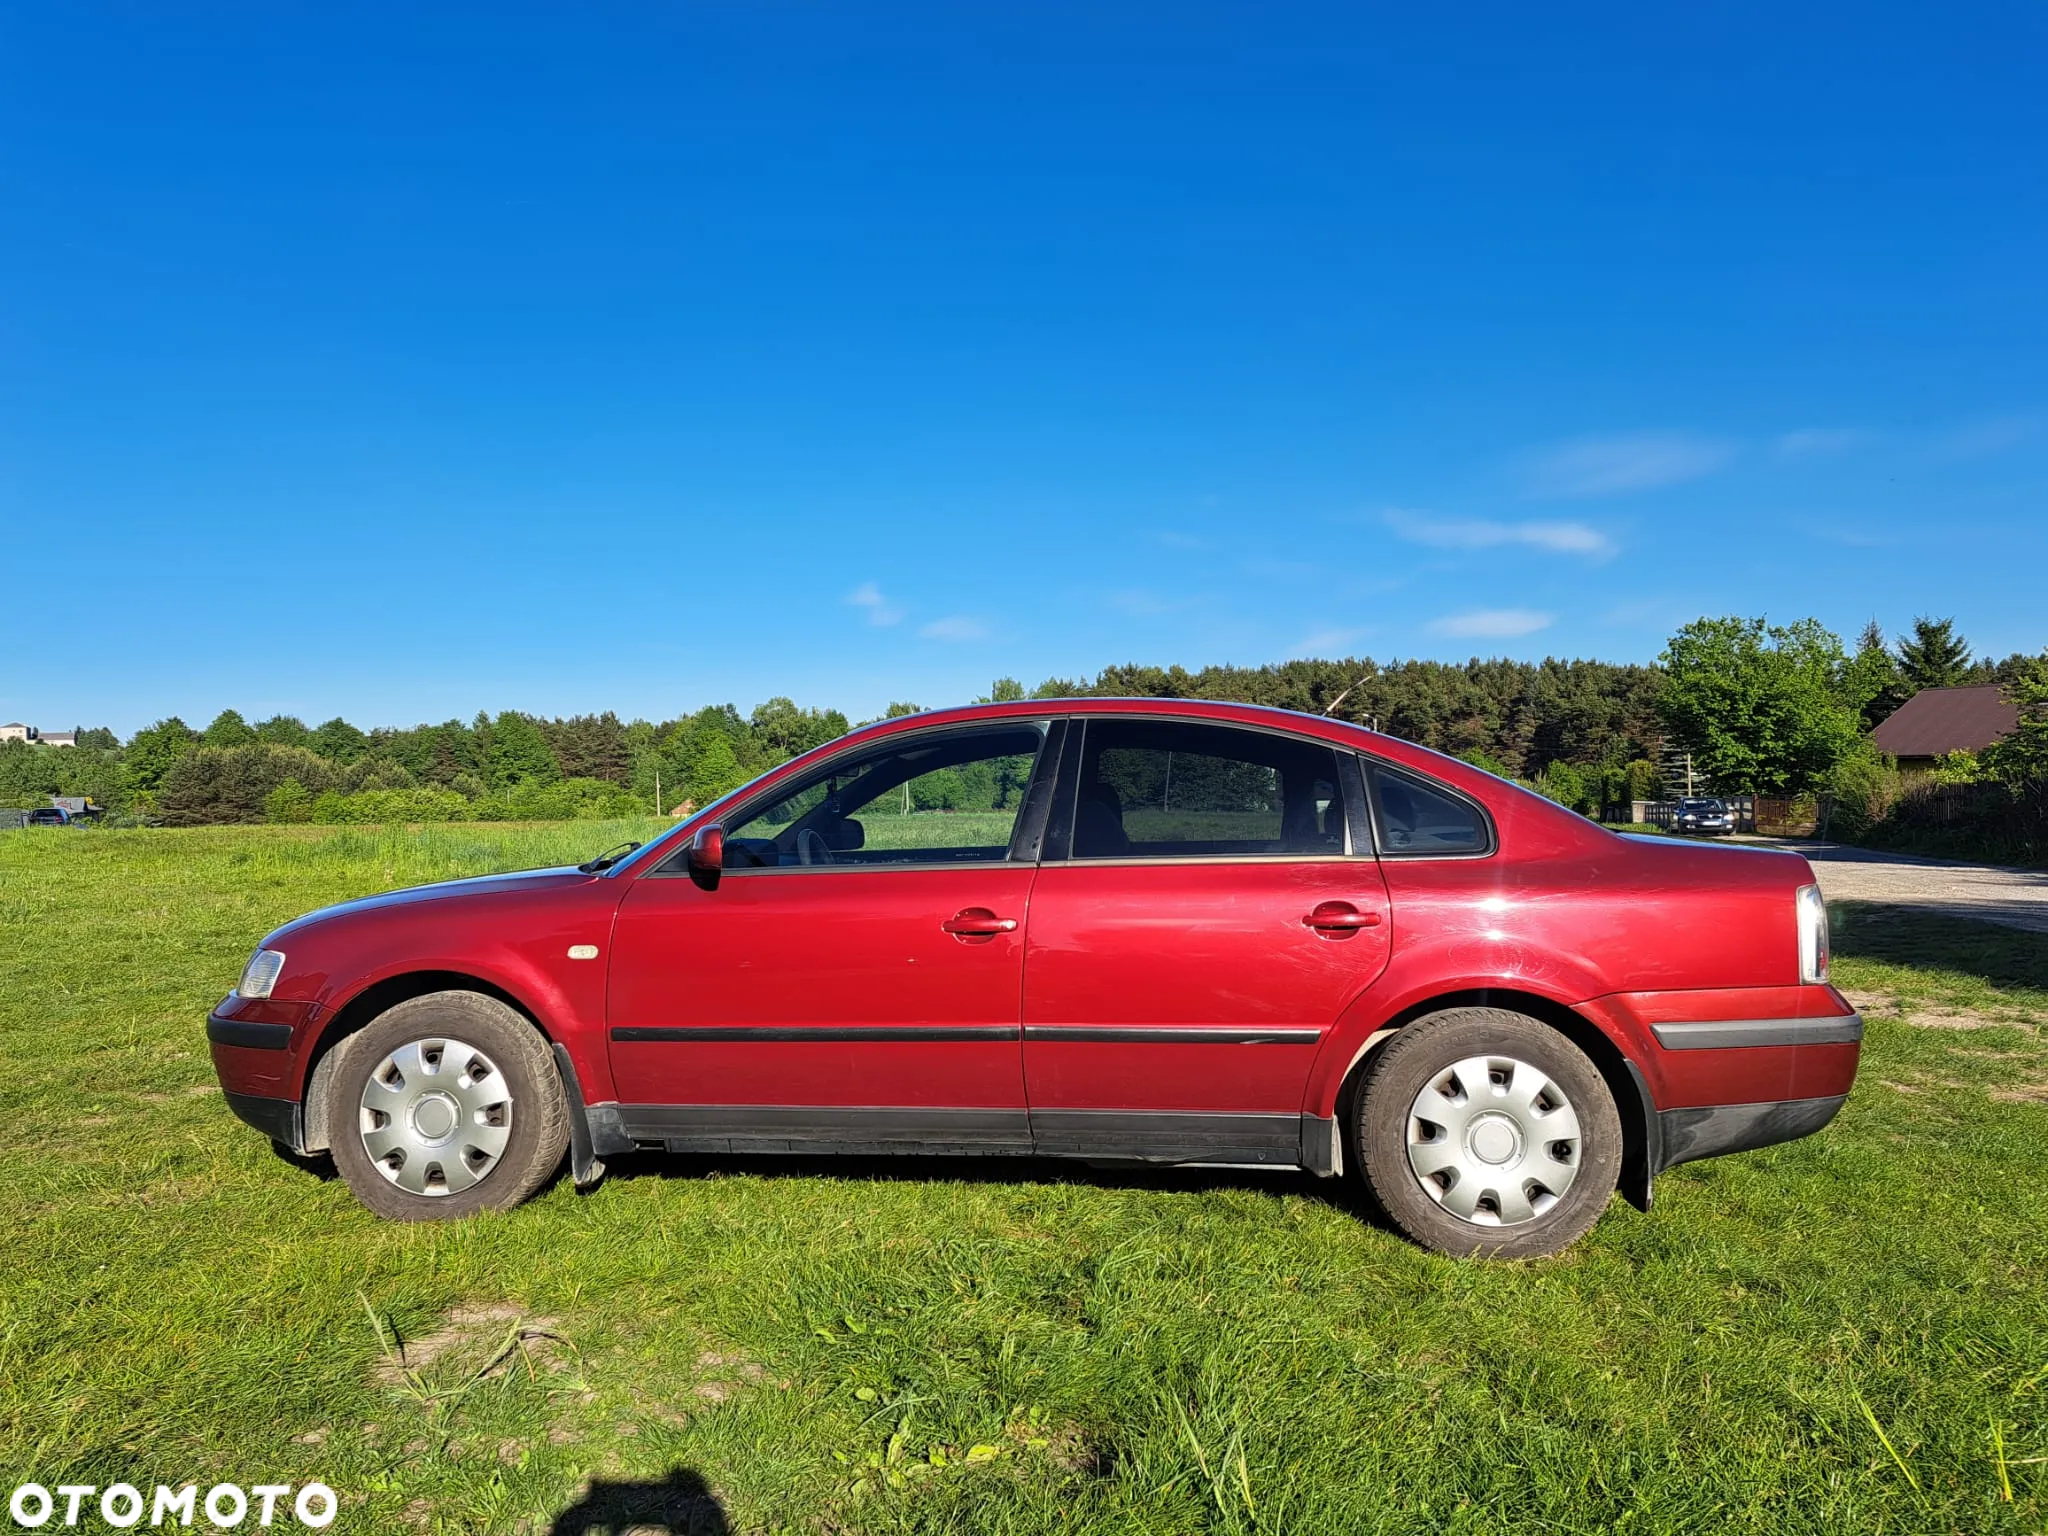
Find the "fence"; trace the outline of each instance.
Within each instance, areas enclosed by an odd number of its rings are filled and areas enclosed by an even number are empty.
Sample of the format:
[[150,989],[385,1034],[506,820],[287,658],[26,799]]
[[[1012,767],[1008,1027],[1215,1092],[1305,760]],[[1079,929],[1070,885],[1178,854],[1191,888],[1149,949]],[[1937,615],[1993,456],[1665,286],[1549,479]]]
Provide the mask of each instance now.
[[1791,837],[1810,837],[1816,834],[1820,820],[1820,807],[1811,796],[1789,797],[1759,797],[1755,799],[1751,830],[1763,835]]
[[2048,859],[2048,785],[2037,784],[2017,789],[1998,782],[1943,783],[1922,780],[1907,784],[1857,840],[1875,846],[2000,862],[2038,863]]

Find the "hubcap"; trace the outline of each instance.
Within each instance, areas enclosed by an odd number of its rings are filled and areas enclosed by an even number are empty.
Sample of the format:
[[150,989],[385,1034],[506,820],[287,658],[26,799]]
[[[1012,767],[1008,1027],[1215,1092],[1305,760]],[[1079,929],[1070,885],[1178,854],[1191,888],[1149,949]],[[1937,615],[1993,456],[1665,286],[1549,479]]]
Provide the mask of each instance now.
[[1416,1097],[1409,1112],[1406,1136],[1408,1163],[1425,1193],[1453,1215],[1478,1226],[1512,1226],[1536,1219],[1555,1206],[1570,1188],[1581,1161],[1580,1127],[1574,1109],[1560,1088],[1540,1070],[1515,1058],[1488,1056],[1465,1059],[1440,1072]]
[[411,1194],[433,1197],[457,1194],[478,1184],[496,1168],[509,1141],[513,1108],[509,1085],[492,1061],[476,1048],[455,1039],[437,1038],[411,1042],[390,1053],[370,1072],[359,1103],[359,1132],[372,1165],[392,1184]]

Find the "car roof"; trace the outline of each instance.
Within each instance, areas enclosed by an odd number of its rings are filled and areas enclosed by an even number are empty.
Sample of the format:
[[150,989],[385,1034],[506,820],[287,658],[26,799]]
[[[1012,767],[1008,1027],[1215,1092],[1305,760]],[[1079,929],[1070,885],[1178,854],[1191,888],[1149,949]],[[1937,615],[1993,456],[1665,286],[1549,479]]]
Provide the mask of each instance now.
[[1231,721],[1323,736],[1334,739],[1355,735],[1379,738],[1364,727],[1328,716],[1242,702],[1184,698],[1087,696],[1040,698],[939,708],[873,722],[859,728],[853,734],[1000,719],[1082,714],[1143,715]]

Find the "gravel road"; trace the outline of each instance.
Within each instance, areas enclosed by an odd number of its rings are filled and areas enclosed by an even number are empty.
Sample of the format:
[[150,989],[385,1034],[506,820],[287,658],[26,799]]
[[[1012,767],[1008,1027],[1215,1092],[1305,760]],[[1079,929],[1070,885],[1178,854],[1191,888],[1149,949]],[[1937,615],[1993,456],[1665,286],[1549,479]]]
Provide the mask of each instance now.
[[1982,919],[2048,935],[2048,872],[1922,859],[1837,845],[1774,839],[1774,844],[1804,854],[1813,865],[1825,898],[1927,908],[1954,915]]

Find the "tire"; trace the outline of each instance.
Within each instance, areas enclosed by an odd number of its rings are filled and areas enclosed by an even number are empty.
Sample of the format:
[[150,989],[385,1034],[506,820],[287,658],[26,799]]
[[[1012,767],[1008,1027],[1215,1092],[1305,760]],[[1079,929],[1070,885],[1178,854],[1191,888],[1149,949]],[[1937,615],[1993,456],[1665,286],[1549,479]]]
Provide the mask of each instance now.
[[542,1037],[517,1011],[483,993],[456,991],[424,995],[395,1005],[337,1048],[327,1117],[335,1166],[359,1201],[380,1218],[408,1221],[447,1220],[515,1206],[533,1194],[560,1167],[568,1142],[567,1104],[557,1070]]
[[1563,1035],[1532,1018],[1505,1010],[1473,1007],[1447,1010],[1408,1024],[1379,1050],[1355,1105],[1351,1139],[1368,1193],[1402,1232],[1427,1249],[1446,1255],[1527,1258],[1561,1252],[1594,1226],[1616,1188],[1623,1154],[1621,1125],[1611,1093],[1593,1062]]

